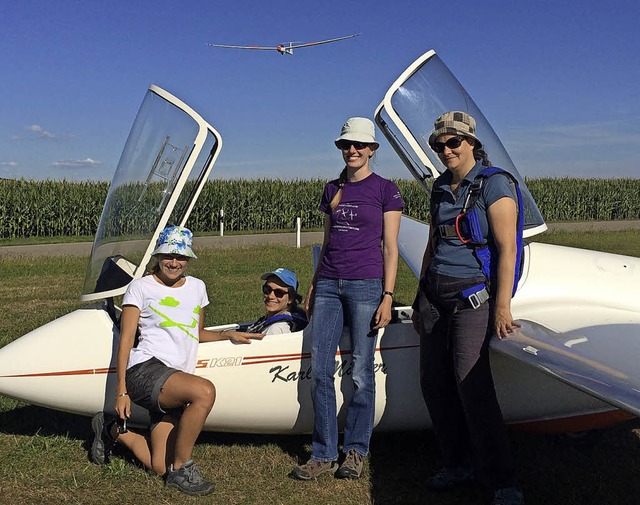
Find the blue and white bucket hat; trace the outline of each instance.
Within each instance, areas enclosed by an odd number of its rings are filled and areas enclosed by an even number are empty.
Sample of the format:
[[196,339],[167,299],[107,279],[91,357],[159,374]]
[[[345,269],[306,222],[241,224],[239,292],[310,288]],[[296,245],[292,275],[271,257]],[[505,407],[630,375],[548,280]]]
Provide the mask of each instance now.
[[191,231],[185,227],[177,226],[171,226],[164,229],[160,234],[156,243],[156,247],[151,256],[162,254],[172,254],[179,255],[191,258],[197,258],[192,249],[192,244],[193,236]]

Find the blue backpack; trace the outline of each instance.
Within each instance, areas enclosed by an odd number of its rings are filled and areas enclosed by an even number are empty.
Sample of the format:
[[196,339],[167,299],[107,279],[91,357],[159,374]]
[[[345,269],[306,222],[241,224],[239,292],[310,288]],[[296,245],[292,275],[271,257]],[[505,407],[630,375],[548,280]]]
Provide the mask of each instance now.
[[[518,182],[512,174],[498,167],[486,167],[474,179],[471,185],[461,212],[453,219],[437,227],[435,231],[438,238],[457,238],[464,244],[472,248],[479,263],[488,285],[480,284],[463,291],[462,296],[470,301],[475,308],[485,301],[491,293],[495,294],[492,289],[496,284],[498,252],[494,242],[482,236],[476,203],[481,196],[484,183],[488,178],[496,174],[502,174],[508,177],[515,190],[517,198],[517,213],[516,256],[514,282],[512,290],[512,296],[515,294],[522,271],[524,215],[523,200]],[[440,202],[431,200],[431,215],[436,216]]]

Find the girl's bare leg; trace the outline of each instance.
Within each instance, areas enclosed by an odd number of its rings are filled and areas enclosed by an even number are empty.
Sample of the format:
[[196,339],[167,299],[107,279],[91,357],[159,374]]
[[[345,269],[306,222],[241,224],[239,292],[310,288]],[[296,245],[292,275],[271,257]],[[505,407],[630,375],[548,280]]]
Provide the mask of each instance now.
[[147,469],[152,470],[151,452],[150,449],[149,440],[147,436],[133,431],[127,431],[129,432],[118,435],[114,437],[118,443],[123,445],[129,449],[133,454]]
[[205,421],[213,406],[216,394],[215,387],[209,380],[190,374],[182,372],[176,372],[168,378],[163,387],[159,397],[159,402],[163,409],[177,408],[187,405],[178,423],[175,438],[175,455],[173,461],[174,469],[180,468],[183,464],[191,459],[194,444],[201,431]]
[[163,420],[155,426],[150,435],[151,455],[152,469],[161,476],[165,475],[174,459],[175,442],[178,422],[176,419],[170,416],[164,416]]

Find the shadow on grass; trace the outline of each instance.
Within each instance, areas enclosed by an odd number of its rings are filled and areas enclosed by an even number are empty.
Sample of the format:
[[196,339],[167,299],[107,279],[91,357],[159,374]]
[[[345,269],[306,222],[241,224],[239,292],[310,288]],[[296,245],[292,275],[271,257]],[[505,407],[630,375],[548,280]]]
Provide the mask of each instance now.
[[90,418],[78,415],[66,413],[31,405],[27,405],[0,412],[0,432],[13,435],[34,436],[65,436],[71,439],[86,440],[91,434]]
[[211,432],[202,432],[198,440],[199,442],[224,447],[231,447],[235,446],[248,447],[271,445],[277,446],[282,452],[300,463],[306,462],[310,456],[311,452],[311,435],[270,435],[229,433]]
[[[89,451],[93,437],[90,418],[74,414],[67,413],[30,405],[25,405],[9,410],[0,412],[0,432],[8,435],[49,437],[56,436],[64,436],[70,439],[83,441],[83,447]],[[254,446],[274,445],[294,459],[306,459],[310,453],[309,444],[311,439],[310,435],[259,435],[209,432],[202,432],[197,443],[209,444],[224,447],[241,446],[250,447]],[[128,451],[118,446],[116,453],[128,460],[133,461],[128,457]]]
[[[640,493],[640,481],[637,477],[637,470],[640,465],[640,420],[635,420],[582,438],[576,439],[536,433],[511,433],[512,445],[516,459],[517,469],[527,505],[545,504],[582,505],[613,503],[627,505],[637,504]],[[479,486],[471,486],[444,493],[433,492],[426,488],[425,480],[439,469],[436,443],[431,433],[406,433],[376,434],[372,439],[369,467],[372,504],[408,504],[428,503],[432,505],[479,504],[491,503],[491,495]]]
[[[511,438],[519,475],[527,505],[545,504],[582,505],[613,503],[624,505],[636,504],[640,495],[640,481],[637,477],[637,470],[640,466],[640,420],[634,420],[613,428],[596,432],[598,436],[576,439],[533,433],[511,432]],[[400,433],[373,433],[367,474],[372,504],[381,505],[428,503],[432,505],[482,504],[491,502],[489,494],[479,487],[467,487],[447,493],[434,493],[426,488],[425,479],[437,470],[439,465],[435,441],[431,432],[404,432]],[[88,450],[92,435],[89,418],[33,406],[20,406],[0,413],[0,433],[22,436],[64,436],[70,439],[83,441],[83,447]],[[295,460],[304,461],[309,455],[310,435],[256,435],[204,432],[197,443],[225,447],[256,447],[272,445]]]

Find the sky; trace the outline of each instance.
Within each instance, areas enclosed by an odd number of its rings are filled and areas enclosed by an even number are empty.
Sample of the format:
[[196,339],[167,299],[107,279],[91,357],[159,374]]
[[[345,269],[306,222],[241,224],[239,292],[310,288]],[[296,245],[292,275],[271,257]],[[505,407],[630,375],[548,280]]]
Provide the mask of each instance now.
[[[160,86],[190,105],[221,133],[224,142],[212,178],[333,178],[344,166],[333,142],[348,116],[372,117],[389,86],[412,61],[433,48],[466,89],[497,132],[521,174],[530,177],[638,177],[640,172],[640,70],[638,22],[640,11],[638,0],[583,1],[567,0],[430,2],[415,0],[342,0],[267,2],[262,0],[98,1],[5,0],[0,2],[0,178],[111,180],[136,113],[150,83]],[[322,40],[361,32],[360,37],[296,51],[293,56],[283,56],[274,51],[245,51],[209,47],[207,43],[261,45]],[[387,177],[411,177],[379,131],[380,145],[373,169]]]

